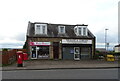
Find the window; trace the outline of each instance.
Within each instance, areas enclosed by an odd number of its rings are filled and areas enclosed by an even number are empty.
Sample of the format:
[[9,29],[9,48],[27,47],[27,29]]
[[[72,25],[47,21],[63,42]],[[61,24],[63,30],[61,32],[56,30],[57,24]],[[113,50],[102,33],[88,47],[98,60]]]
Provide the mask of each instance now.
[[47,25],[45,24],[35,24],[35,34],[47,34]]
[[77,33],[77,28],[74,29],[75,33]]
[[59,28],[59,33],[65,33],[65,26],[57,26],[59,27],[58,30]]
[[42,26],[42,31],[43,29],[42,33],[45,34],[45,26]]
[[49,46],[37,46],[38,50],[37,49],[37,54],[38,58],[47,58],[45,59],[49,58]]
[[40,25],[36,25],[36,34],[40,34]]
[[86,35],[86,28],[83,28],[83,35]]
[[74,29],[75,34],[78,36],[87,36],[87,31],[88,33],[87,28],[86,26],[76,26]]
[[79,35],[82,35],[81,28],[79,26]]

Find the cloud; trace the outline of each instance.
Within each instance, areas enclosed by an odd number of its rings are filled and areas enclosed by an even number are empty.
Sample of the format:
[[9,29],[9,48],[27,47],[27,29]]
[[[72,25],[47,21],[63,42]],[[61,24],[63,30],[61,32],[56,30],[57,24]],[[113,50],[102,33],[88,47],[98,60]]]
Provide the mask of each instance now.
[[23,47],[23,44],[21,43],[2,43],[1,45],[0,43],[0,48],[16,48]]
[[[15,35],[12,37],[10,38],[20,41],[25,41],[26,39],[26,33],[25,33],[21,32],[23,33],[19,33]],[[26,32],[27,32],[27,31],[26,30]]]
[[26,35],[26,34],[22,32],[18,33],[17,34],[12,36],[8,36],[0,35],[0,48],[22,48],[25,42],[26,37],[25,39]]
[[[104,43],[104,30],[106,27],[109,28],[108,35],[108,41],[111,43],[117,42],[117,34],[118,26],[117,21],[118,11],[117,13],[118,7],[118,1],[120,0],[68,0],[70,1],[66,0],[18,0],[20,1],[14,0],[1,0],[0,3],[0,7],[1,13],[0,17],[1,27],[0,38],[0,42],[3,41],[7,41],[0,44],[13,44],[13,46],[15,46],[13,42],[11,41],[18,43],[22,41],[23,43],[25,40],[27,29],[28,21],[37,22],[42,22],[68,24],[88,24],[88,28],[92,31],[92,33],[96,35],[97,41],[97,43]],[[3,47],[5,46],[3,45],[2,45]],[[8,39],[10,40],[5,40]],[[29,5],[28,3],[29,1]]]
[[24,41],[19,41],[14,39],[6,38],[4,40],[0,40],[0,48],[15,48],[22,47],[24,45]]
[[[118,33],[116,32],[112,32],[114,33],[108,32],[113,30],[108,30],[107,33],[107,42],[112,43],[118,43]],[[96,38],[96,42],[99,43],[105,43],[105,29],[103,29],[99,30],[99,31],[95,33]]]

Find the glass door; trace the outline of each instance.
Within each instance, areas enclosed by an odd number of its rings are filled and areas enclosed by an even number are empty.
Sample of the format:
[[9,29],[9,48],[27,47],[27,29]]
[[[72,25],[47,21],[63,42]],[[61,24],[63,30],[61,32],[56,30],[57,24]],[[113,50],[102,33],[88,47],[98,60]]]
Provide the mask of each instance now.
[[79,47],[74,47],[74,60],[80,60],[80,51]]
[[37,46],[32,46],[31,50],[32,49],[31,59],[37,59]]

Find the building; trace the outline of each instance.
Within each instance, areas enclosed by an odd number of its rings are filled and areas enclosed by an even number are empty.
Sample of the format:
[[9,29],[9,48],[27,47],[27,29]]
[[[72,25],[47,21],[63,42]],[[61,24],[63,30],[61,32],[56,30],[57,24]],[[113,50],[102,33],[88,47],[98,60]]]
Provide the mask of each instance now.
[[115,53],[116,52],[120,52],[120,43],[118,46],[117,44],[114,48]]
[[95,37],[90,31],[87,27],[88,25],[81,24],[79,25],[75,25],[57,24],[44,23],[38,22],[33,22],[35,23],[30,22],[28,23],[27,34],[27,41],[26,39],[27,46],[27,50],[29,55],[30,53],[30,58],[33,59],[71,59],[76,60],[85,59],[89,59],[93,58],[93,57],[95,53]]

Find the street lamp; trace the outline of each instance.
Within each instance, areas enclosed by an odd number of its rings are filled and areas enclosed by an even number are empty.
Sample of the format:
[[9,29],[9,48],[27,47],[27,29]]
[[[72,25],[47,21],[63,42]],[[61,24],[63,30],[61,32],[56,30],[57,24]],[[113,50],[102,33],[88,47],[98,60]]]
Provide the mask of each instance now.
[[107,30],[109,29],[105,29],[105,50],[107,50]]

